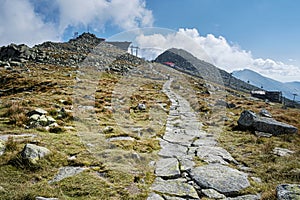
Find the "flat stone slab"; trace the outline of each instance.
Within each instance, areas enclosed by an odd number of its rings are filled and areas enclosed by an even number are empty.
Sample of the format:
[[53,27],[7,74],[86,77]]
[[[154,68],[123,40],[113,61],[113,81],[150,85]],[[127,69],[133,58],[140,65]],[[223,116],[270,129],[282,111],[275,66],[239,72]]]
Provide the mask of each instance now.
[[237,163],[237,162],[231,155],[231,154],[224,149],[220,147],[208,146],[202,146],[198,148],[197,148],[196,152],[198,157],[208,163],[218,163],[226,165],[230,163],[227,162]]
[[152,190],[166,195],[180,197],[188,199],[199,199],[199,197],[194,187],[185,182],[187,181],[186,180],[181,178],[172,180],[164,180],[158,177],[157,177],[151,187]]
[[180,177],[179,163],[177,159],[175,158],[161,158],[156,164],[156,168],[155,172],[156,176],[167,178],[175,178]]
[[119,136],[121,137],[116,137],[108,138],[107,140],[108,142],[119,141],[134,141],[135,139],[129,136]]
[[177,144],[175,144],[168,142],[164,140],[160,140],[160,144],[161,148],[160,152],[158,154],[159,156],[166,157],[181,157],[186,155],[187,153],[187,147]]
[[180,165],[180,170],[183,171],[187,171],[191,169],[195,166],[195,163],[193,161],[193,156],[191,155],[185,155],[187,156],[180,157],[178,158]]
[[280,156],[288,156],[294,153],[295,153],[295,152],[288,149],[284,148],[275,147],[273,150],[273,154]]
[[230,167],[218,164],[211,164],[203,166],[192,169],[190,174],[192,178],[201,188],[208,189],[213,189],[225,195],[233,195],[240,191],[241,190],[246,188],[250,186],[250,184],[247,178],[247,174],[242,172],[235,169],[230,168]]
[[51,183],[52,183],[60,181],[66,178],[74,176],[82,172],[88,168],[78,167],[66,166],[68,167],[64,167],[60,168],[58,173],[53,179],[48,182]]

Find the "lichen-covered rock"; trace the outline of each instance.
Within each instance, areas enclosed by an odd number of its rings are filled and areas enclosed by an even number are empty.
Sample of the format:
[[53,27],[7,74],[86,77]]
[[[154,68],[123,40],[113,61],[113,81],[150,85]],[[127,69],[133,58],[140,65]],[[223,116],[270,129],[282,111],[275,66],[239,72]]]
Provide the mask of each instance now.
[[280,184],[282,185],[278,185],[276,189],[277,195],[277,199],[280,200],[296,200],[300,199],[300,185],[298,184]]
[[223,194],[228,195],[232,195],[237,193],[241,190],[246,188],[250,186],[250,184],[247,178],[248,176],[247,174],[232,168],[223,165],[217,164],[211,164],[203,166],[192,169],[190,174],[193,180],[202,188],[208,188],[213,189]]
[[32,163],[32,164],[36,164],[38,160],[39,160],[47,155],[51,153],[50,150],[44,147],[39,146],[32,144],[26,144],[23,149],[21,153],[21,155],[23,159],[28,161]]
[[272,118],[262,117],[257,115],[253,112],[248,110],[246,110],[242,112],[238,121],[238,125],[243,128],[250,129],[257,131],[268,133],[270,133],[274,135],[289,134],[294,134],[298,132],[297,128],[291,125],[285,123],[279,122]]

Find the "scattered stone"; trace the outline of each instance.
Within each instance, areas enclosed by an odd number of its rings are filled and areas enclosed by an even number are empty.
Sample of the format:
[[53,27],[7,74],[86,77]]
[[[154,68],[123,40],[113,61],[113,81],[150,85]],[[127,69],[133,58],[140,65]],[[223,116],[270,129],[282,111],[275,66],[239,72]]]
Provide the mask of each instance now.
[[108,126],[103,129],[103,133],[105,133],[105,134],[113,132],[114,129],[112,128],[114,127]]
[[108,142],[119,141],[134,141],[135,139],[129,136],[119,136],[121,137],[116,137],[108,138],[107,140]]
[[297,128],[291,125],[276,121],[275,119],[264,117],[257,116],[254,112],[247,110],[242,112],[240,117],[238,121],[238,125],[243,128],[249,129],[253,129],[257,131],[268,133],[273,134],[271,135],[290,134],[295,134],[299,131],[298,130]]
[[196,151],[198,157],[208,163],[218,163],[226,165],[230,164],[227,162],[231,162],[237,164],[237,162],[231,155],[231,154],[224,149],[220,147],[203,146],[199,148]]
[[40,197],[36,197],[35,200],[60,200],[57,198],[52,198]]
[[87,168],[79,167],[66,166],[68,167],[64,167],[60,168],[58,173],[53,179],[48,182],[51,183],[52,183],[60,181],[66,178],[74,176],[84,171],[85,170],[87,170]]
[[199,199],[199,197],[194,187],[185,182],[187,181],[186,180],[181,178],[172,180],[164,180],[158,177],[157,177],[151,187],[152,190],[157,192],[172,196],[182,197],[187,198],[195,199]]
[[177,159],[175,158],[161,158],[156,164],[156,168],[155,172],[156,176],[162,177],[165,178],[176,178],[180,177],[179,163]]
[[263,132],[255,131],[255,135],[258,137],[264,137],[268,138],[272,137],[272,134]]
[[38,121],[40,119],[40,115],[38,114],[34,114],[30,116],[30,120],[34,121]]
[[257,183],[262,183],[262,182],[261,178],[257,177],[251,177],[252,180]]
[[4,154],[3,153],[5,152],[5,142],[4,141],[0,139],[0,156]]
[[146,109],[146,105],[142,103],[139,103],[137,107],[140,111],[145,111]]
[[288,156],[294,153],[295,153],[295,152],[288,149],[284,148],[275,147],[273,150],[273,154],[283,157],[284,156]]
[[48,112],[43,109],[39,108],[36,109],[27,113],[28,116],[31,116],[35,114],[42,115],[46,115]]
[[272,114],[268,111],[266,109],[261,109],[263,110],[260,110],[259,114],[261,115],[259,116],[265,117],[272,118]]
[[221,194],[215,190],[213,189],[202,189],[201,192],[207,197],[211,199],[222,199],[226,198],[226,196],[222,194]]
[[32,144],[26,144],[23,149],[21,153],[21,155],[23,159],[28,161],[32,163],[32,164],[36,164],[38,160],[39,160],[47,155],[51,153],[47,148],[39,146]]
[[237,193],[241,190],[246,188],[250,186],[250,184],[247,178],[247,174],[232,168],[223,165],[217,164],[211,164],[203,166],[192,169],[190,174],[193,180],[202,188],[207,188],[214,189],[221,193],[225,195],[233,195]]
[[296,200],[300,199],[300,185],[296,184],[281,184],[276,187],[277,197],[278,200]]

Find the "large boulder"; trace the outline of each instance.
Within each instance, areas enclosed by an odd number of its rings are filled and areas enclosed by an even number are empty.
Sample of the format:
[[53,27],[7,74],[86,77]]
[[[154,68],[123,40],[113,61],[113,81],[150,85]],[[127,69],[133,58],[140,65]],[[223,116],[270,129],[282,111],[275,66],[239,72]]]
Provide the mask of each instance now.
[[300,199],[300,185],[294,184],[280,184],[282,185],[278,185],[276,189],[277,195],[277,199],[280,200],[287,200]]
[[26,144],[24,147],[23,152],[22,150],[21,155],[23,159],[28,161],[32,163],[32,164],[36,164],[38,160],[39,160],[47,155],[51,153],[47,148],[39,146],[32,144]]
[[244,189],[250,186],[250,184],[248,180],[248,176],[247,174],[235,169],[219,164],[210,164],[208,165],[202,166],[192,169],[190,174],[192,179],[202,188],[213,189],[225,195],[234,195],[238,193],[239,191]]
[[285,123],[279,122],[272,118],[269,118],[256,115],[253,111],[246,110],[242,112],[238,121],[238,125],[243,128],[249,129],[261,132],[270,133],[273,135],[290,134],[294,134],[298,132],[297,128],[291,125]]

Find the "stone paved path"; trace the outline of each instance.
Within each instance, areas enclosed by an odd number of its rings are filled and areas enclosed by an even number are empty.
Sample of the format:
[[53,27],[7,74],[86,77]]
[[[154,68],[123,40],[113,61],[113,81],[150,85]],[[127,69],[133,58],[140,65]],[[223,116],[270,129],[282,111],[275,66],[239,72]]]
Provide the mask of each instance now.
[[[160,140],[161,149],[159,153],[160,159],[156,162],[155,171],[156,178],[151,188],[152,193],[149,195],[148,200],[165,199],[199,199],[204,196],[214,199],[222,199],[234,195],[239,191],[250,186],[247,176],[244,172],[239,171],[228,166],[228,163],[237,164],[237,161],[224,149],[217,146],[216,138],[201,129],[202,125],[198,120],[188,101],[184,98],[171,90],[172,78],[164,84],[163,91],[169,98],[172,103],[167,121],[165,134]],[[195,158],[197,157],[208,164],[195,168]],[[248,195],[245,199],[258,199],[257,195]]]

